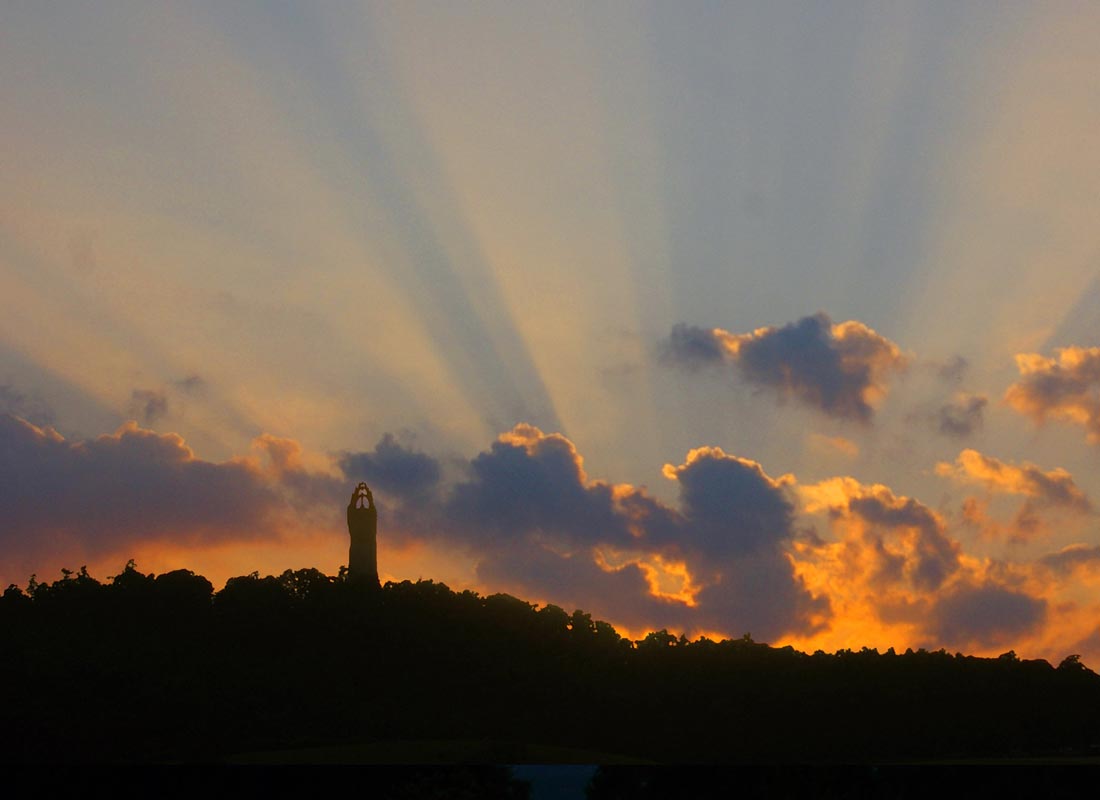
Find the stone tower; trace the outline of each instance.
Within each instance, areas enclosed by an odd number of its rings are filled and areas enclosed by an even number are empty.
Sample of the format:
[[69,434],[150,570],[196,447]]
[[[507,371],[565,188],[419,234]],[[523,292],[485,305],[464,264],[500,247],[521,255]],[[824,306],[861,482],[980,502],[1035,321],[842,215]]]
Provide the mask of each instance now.
[[377,511],[371,491],[364,482],[360,482],[353,493],[347,509],[347,519],[350,538],[349,566],[348,581],[371,589],[378,589],[380,585],[377,568]]

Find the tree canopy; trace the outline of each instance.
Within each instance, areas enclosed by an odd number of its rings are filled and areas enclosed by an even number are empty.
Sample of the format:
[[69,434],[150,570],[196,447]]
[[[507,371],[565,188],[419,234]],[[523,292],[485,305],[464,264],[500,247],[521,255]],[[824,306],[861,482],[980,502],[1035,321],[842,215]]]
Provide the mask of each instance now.
[[364,592],[341,576],[306,568],[262,577],[257,573],[233,578],[217,593],[207,579],[188,570],[145,575],[131,562],[103,584],[81,569],[49,584],[33,578],[25,590],[11,585],[0,598],[0,703],[5,710],[3,757],[8,761],[221,760],[261,751],[289,751],[351,743],[466,741],[497,753],[544,746],[652,762],[751,763],[761,761],[825,762],[1086,752],[1100,737],[1100,724],[1091,711],[1100,699],[1100,678],[1071,654],[1055,668],[1045,661],[1020,659],[1012,652],[990,659],[937,651],[849,650],[808,654],[755,642],[750,635],[723,641],[687,638],[661,629],[633,642],[584,611],[536,605],[510,595],[457,592],[430,580],[386,584],[381,591]]

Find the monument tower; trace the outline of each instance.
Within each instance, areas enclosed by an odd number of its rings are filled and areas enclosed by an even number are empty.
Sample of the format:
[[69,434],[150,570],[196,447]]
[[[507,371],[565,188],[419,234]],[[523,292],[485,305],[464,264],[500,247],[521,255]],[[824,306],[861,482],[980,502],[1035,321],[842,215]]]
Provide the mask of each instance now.
[[364,482],[360,482],[353,493],[347,509],[347,519],[350,538],[349,567],[349,582],[371,589],[378,589],[380,585],[377,568],[377,511],[371,490]]

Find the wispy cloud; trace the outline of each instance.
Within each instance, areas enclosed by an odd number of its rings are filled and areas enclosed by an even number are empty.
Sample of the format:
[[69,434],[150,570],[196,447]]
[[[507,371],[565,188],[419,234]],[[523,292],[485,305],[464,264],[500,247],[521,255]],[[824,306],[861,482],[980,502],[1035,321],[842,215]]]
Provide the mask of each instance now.
[[1069,472],[1059,468],[1045,471],[1033,464],[1024,462],[1019,465],[1001,461],[972,449],[966,449],[961,452],[954,463],[940,462],[935,469],[937,474],[964,483],[981,485],[993,492],[1024,496],[1034,499],[1044,506],[1059,506],[1082,512],[1092,511],[1092,504],[1084,491],[1080,489]]
[[943,434],[955,438],[964,438],[971,435],[982,427],[985,409],[988,404],[988,399],[983,395],[973,395],[962,393],[954,397],[951,401],[940,406],[936,414],[935,420],[938,431]]

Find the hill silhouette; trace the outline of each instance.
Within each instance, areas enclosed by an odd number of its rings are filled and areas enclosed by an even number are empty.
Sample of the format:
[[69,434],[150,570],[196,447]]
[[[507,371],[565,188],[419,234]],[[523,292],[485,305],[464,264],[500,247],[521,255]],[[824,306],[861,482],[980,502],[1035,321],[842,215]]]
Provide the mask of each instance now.
[[6,762],[201,761],[265,760],[256,754],[296,753],[292,760],[371,760],[484,762],[836,763],[1089,754],[1100,739],[1100,678],[1071,655],[1056,668],[1045,661],[965,656],[946,652],[850,650],[812,655],[742,639],[691,641],[660,630],[635,643],[583,611],[533,605],[510,595],[457,592],[433,581],[391,583],[368,593],[346,578],[310,569],[231,578],[218,593],[207,579],[188,570],[144,575],[132,562],[103,584],[82,569],[53,582],[9,587],[0,600],[0,705],[4,710],[2,757]]

